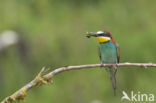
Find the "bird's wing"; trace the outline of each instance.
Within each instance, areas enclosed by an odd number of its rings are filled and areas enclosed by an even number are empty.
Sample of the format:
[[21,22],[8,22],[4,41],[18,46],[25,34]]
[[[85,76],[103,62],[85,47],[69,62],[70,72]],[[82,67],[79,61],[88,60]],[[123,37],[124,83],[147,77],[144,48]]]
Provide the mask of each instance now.
[[101,62],[101,57],[100,48],[98,48],[98,54]]
[[119,64],[120,60],[120,49],[118,44],[116,44],[117,52],[117,61]]

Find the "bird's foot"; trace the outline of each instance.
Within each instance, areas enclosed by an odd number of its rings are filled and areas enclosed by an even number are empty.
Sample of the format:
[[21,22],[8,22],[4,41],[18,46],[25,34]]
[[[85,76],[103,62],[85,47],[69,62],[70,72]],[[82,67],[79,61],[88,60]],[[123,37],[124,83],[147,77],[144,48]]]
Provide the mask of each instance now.
[[118,65],[116,64],[111,65],[113,66],[113,68],[117,69]]

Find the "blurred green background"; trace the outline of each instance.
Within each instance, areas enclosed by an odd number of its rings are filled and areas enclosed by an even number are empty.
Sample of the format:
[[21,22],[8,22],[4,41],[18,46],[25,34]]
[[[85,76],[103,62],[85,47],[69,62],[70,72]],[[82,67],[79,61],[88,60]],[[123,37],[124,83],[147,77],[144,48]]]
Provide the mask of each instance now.
[[[87,31],[94,32],[105,29],[111,31],[115,39],[121,47],[121,62],[156,62],[156,57],[155,53],[156,49],[156,5],[155,7],[156,1],[152,0],[0,0],[0,31],[1,33],[7,30],[12,30],[18,33],[20,37],[20,42],[5,49],[0,52],[0,100],[4,99],[6,96],[10,95],[24,85],[33,79],[44,65],[52,70],[62,66],[100,63],[98,55],[98,44],[97,40],[93,38],[89,39],[84,36]],[[156,76],[156,70],[151,68],[143,69],[145,68],[127,67],[122,67],[118,69],[117,77],[118,85],[117,96],[113,96],[113,92],[108,75],[104,69],[90,69],[64,72],[58,75],[53,78],[54,83],[52,84],[34,88],[29,91],[26,98],[26,103],[120,103],[123,90],[130,94],[131,91],[145,93],[149,93],[156,94],[156,84],[155,80]]]

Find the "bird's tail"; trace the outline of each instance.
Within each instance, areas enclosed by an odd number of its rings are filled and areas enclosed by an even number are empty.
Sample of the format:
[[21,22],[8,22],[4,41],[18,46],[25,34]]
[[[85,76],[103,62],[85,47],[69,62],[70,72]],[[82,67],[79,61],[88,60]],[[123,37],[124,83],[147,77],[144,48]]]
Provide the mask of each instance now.
[[116,95],[116,91],[117,87],[116,82],[116,75],[117,69],[110,67],[112,68],[109,68],[105,69],[109,72],[110,76],[110,78],[113,90],[114,90],[114,95]]
[[111,76],[110,78],[114,92],[114,95],[116,95],[116,90],[117,88],[116,83],[116,79],[115,75]]

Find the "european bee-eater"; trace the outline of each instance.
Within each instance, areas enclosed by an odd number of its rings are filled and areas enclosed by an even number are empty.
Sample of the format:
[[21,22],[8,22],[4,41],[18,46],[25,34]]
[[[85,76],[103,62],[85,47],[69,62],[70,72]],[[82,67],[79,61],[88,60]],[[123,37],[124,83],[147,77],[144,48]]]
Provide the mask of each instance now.
[[113,37],[112,36],[111,32],[110,32],[106,30],[104,31],[99,31],[96,33],[92,33],[94,32],[87,33],[87,36],[88,38],[92,36],[92,37],[96,37],[98,39],[99,43],[99,54],[101,62],[102,64],[106,63],[104,64],[115,64],[114,66],[110,67],[106,67],[106,71],[109,73],[111,82],[112,84],[112,86],[114,90],[114,96],[116,93],[116,76],[117,68],[116,64],[119,63],[120,56],[118,47]]

